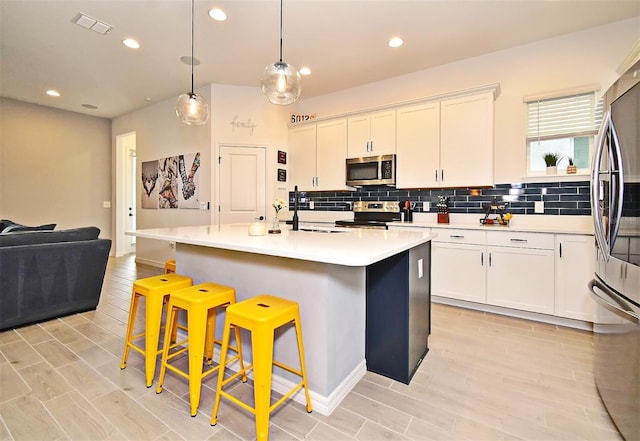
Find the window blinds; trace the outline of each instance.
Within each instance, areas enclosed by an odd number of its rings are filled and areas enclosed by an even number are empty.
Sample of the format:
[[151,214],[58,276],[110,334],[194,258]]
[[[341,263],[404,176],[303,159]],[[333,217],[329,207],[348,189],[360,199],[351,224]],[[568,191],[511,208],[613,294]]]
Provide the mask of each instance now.
[[595,92],[589,92],[575,95],[531,101],[527,102],[527,141],[573,137],[580,136],[593,135],[597,133],[603,115],[602,100],[596,103],[595,98]]

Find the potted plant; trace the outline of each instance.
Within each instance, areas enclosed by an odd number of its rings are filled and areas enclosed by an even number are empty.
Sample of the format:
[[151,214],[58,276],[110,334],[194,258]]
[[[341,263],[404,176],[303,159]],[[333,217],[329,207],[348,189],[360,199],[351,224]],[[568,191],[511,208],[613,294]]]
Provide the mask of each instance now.
[[574,174],[577,172],[577,168],[574,164],[573,158],[572,157],[568,157],[569,166],[568,164],[567,169],[567,171],[566,169],[567,174]]
[[553,175],[557,174],[557,166],[558,162],[563,158],[559,153],[545,153],[543,156],[546,166],[546,173]]

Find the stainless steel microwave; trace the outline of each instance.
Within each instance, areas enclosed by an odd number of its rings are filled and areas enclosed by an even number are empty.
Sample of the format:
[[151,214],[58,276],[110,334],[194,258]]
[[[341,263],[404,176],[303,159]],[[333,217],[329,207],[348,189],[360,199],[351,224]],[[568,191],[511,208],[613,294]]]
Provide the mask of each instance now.
[[391,186],[395,187],[396,181],[396,154],[388,154],[368,157],[352,158],[346,159],[346,185],[351,187],[374,186]]

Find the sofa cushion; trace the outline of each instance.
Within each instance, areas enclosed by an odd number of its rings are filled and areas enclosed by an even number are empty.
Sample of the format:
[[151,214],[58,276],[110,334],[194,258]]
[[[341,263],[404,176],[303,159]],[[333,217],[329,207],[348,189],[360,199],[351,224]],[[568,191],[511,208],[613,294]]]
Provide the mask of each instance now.
[[1,219],[0,222],[0,233],[4,231],[6,228],[15,225],[19,225],[14,222],[10,220],[6,219]]
[[6,227],[2,230],[0,230],[2,234],[13,232],[13,233],[17,232],[26,231],[43,231],[54,230],[57,224],[48,224],[37,226],[27,226],[18,224],[14,224]]
[[96,227],[82,227],[71,229],[62,230],[32,231],[23,231],[7,234],[0,234],[0,247],[38,244],[43,243],[69,242],[91,240],[97,239],[100,233],[100,229]]

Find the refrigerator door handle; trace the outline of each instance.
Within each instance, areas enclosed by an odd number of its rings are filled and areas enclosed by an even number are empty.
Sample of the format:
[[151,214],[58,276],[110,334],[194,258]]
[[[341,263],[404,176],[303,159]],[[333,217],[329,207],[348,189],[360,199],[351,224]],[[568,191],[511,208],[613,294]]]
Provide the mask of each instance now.
[[590,192],[591,198],[592,216],[597,247],[606,261],[609,259],[611,251],[602,222],[603,216],[602,207],[600,203],[601,198],[604,198],[605,194],[602,182],[600,178],[601,175],[608,175],[611,181],[611,170],[601,171],[602,161],[602,157],[605,152],[606,142],[609,136],[610,128],[612,124],[610,111],[608,111],[604,117],[599,130],[599,136],[597,148],[594,154],[592,163]]
[[[633,312],[629,310],[622,300],[618,298],[610,289],[597,280],[593,279],[588,284],[590,292],[589,293],[593,300],[611,312],[637,325],[640,325],[640,317]],[[602,291],[604,295],[599,294],[596,289]]]
[[613,217],[613,221],[610,227],[610,242],[613,247],[618,234],[622,212],[624,189],[624,179],[622,153],[619,140],[615,126],[612,120],[610,122],[610,129],[612,141],[612,147],[611,156],[612,161],[611,180],[612,184],[611,205],[612,214],[615,213],[615,217],[610,216],[610,221]]

